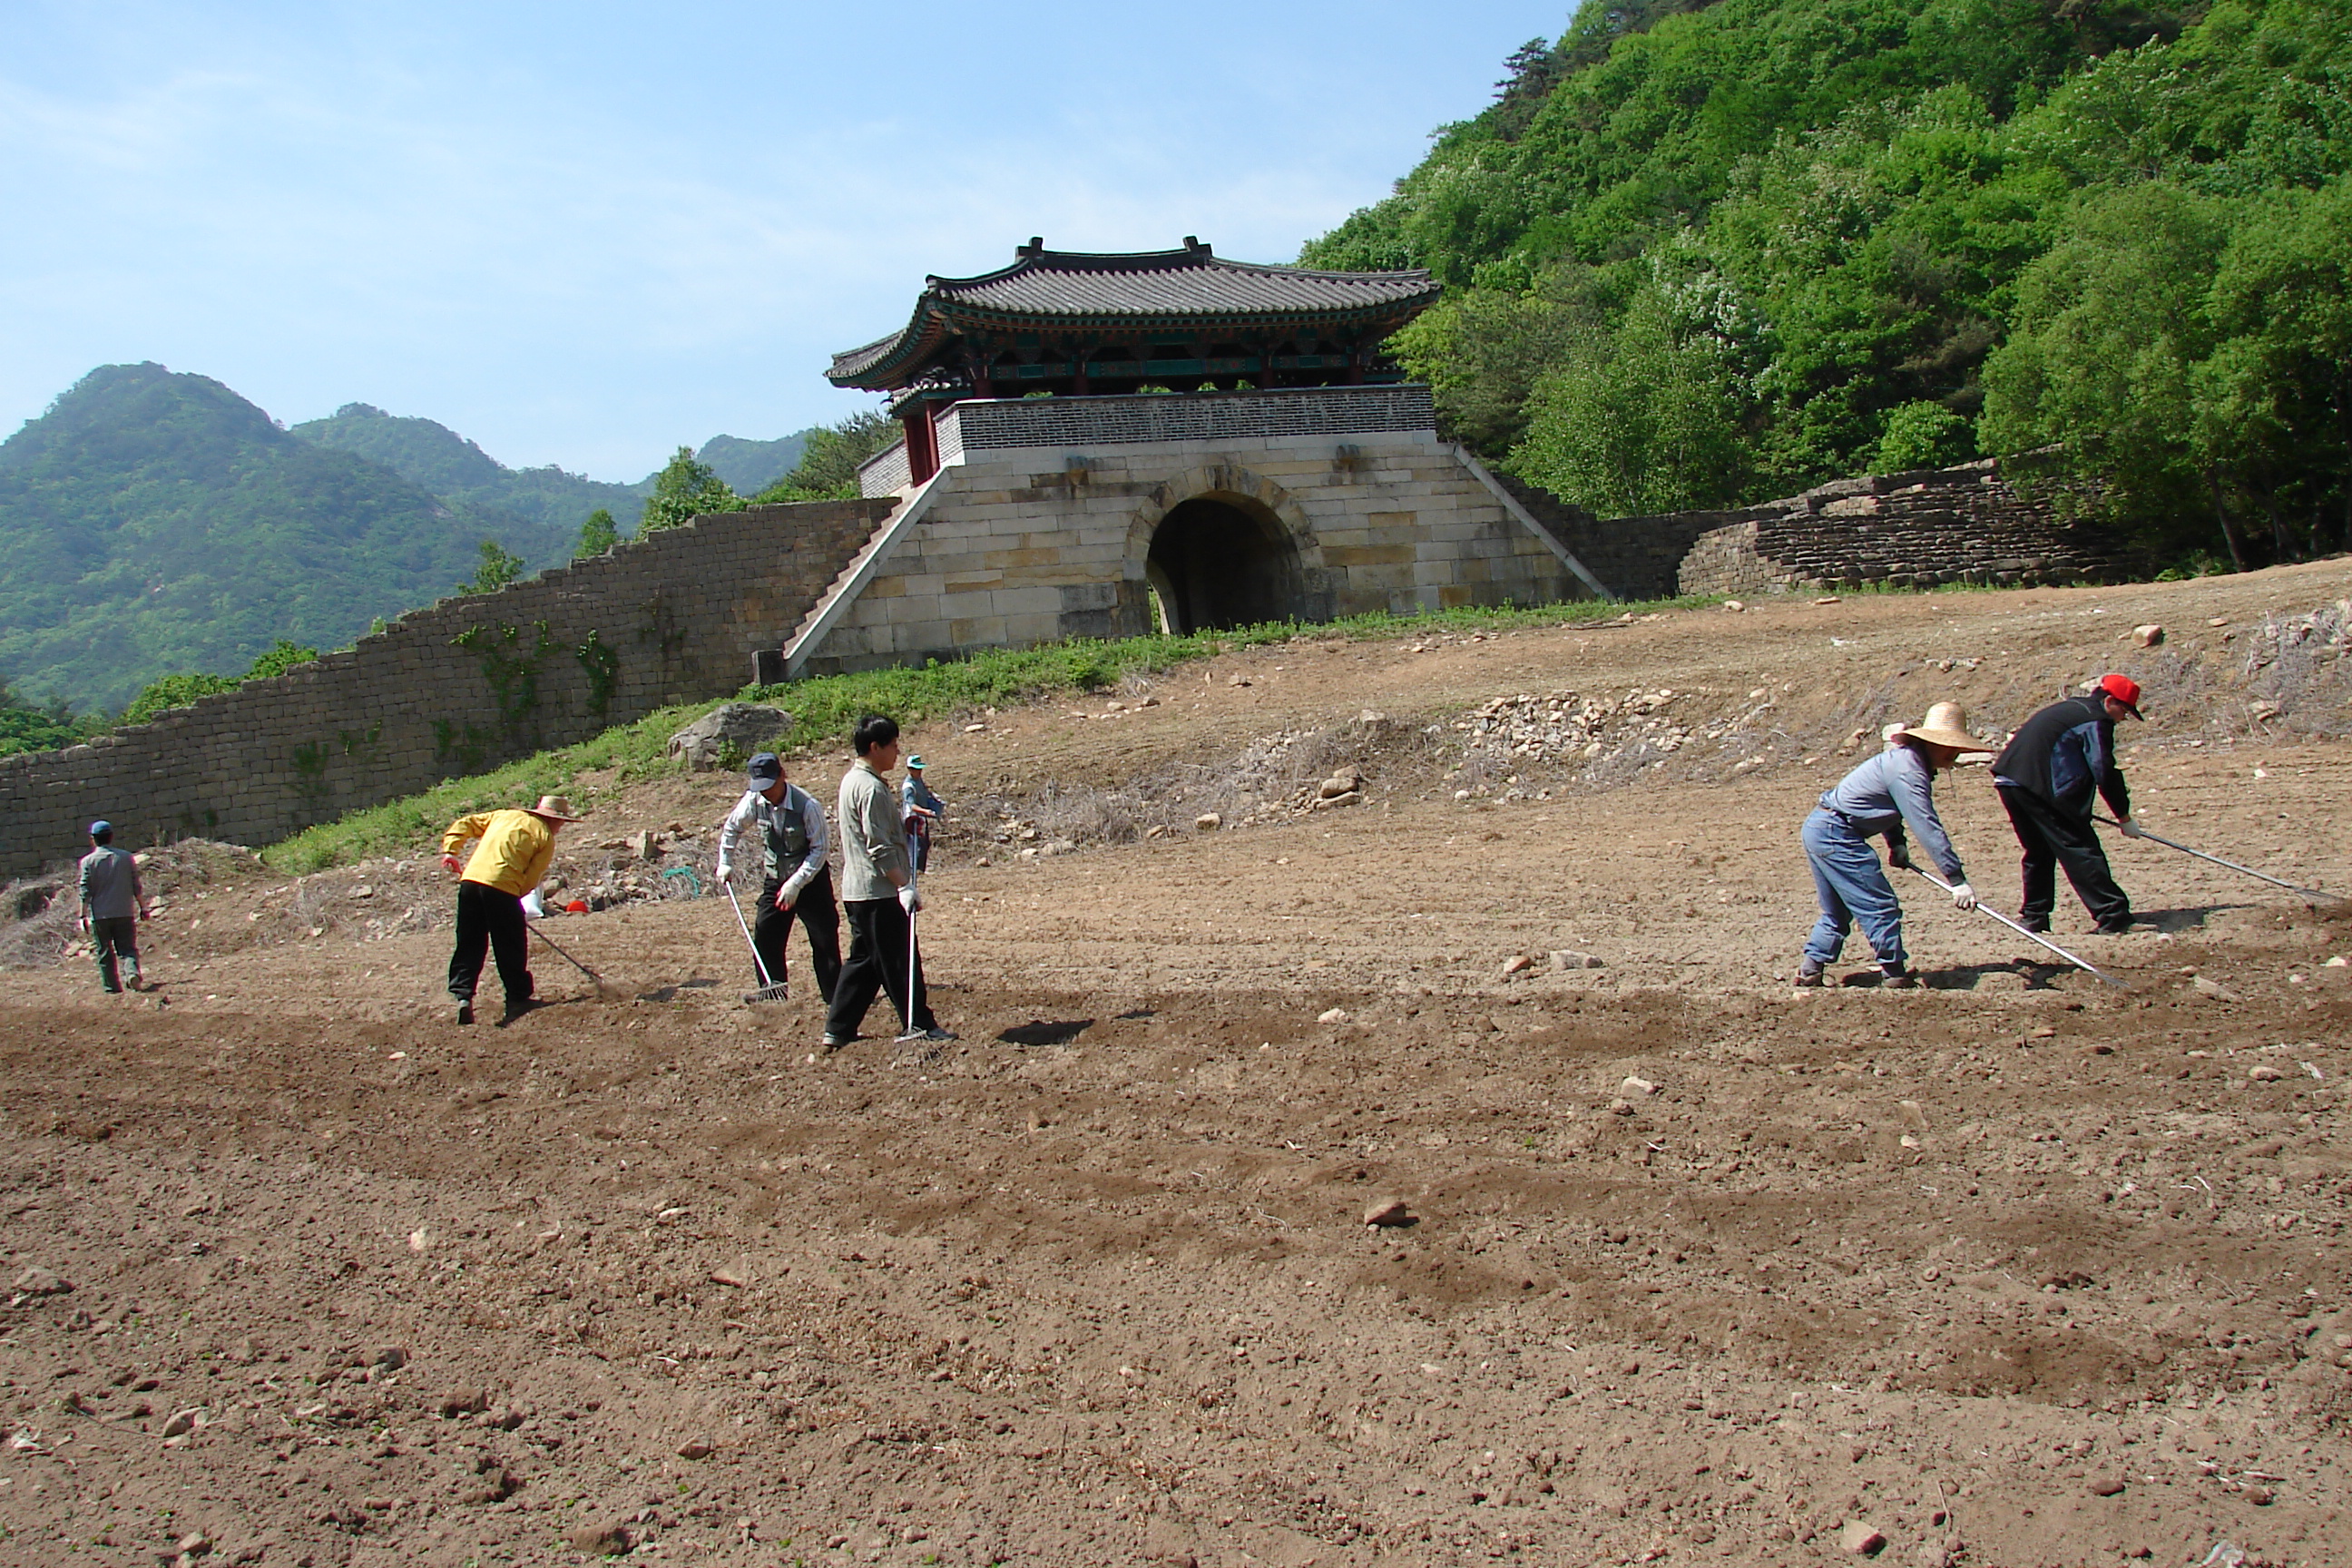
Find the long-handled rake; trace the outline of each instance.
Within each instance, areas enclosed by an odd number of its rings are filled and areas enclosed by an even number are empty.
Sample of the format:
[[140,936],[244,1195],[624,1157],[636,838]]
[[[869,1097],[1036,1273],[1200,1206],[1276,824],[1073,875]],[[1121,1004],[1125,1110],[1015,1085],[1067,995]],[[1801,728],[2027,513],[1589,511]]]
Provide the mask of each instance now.
[[763,983],[760,988],[743,994],[741,1000],[745,1005],[784,1000],[789,996],[789,981],[777,982],[770,973],[759,952],[732,886],[730,882],[727,886],[728,896],[755,963],[755,970]]
[[[2249,867],[2200,850],[2140,827],[2136,836],[2183,853],[2308,897],[2345,901],[2345,896],[2293,884]],[[2120,823],[2100,815],[2095,819],[2107,826],[2120,827]]]
[[[2012,931],[2053,952],[2072,965],[2116,988],[2129,990],[2129,984],[2106,973],[2038,933],[1982,903],[1975,905],[1976,910],[1993,919]],[[1948,895],[1952,890],[1950,886],[1916,865],[1909,868],[1927,882]]]
[[526,921],[526,928],[530,935],[586,976],[595,985],[599,1000],[605,999],[614,992],[614,987],[600,974],[544,935],[534,923]]

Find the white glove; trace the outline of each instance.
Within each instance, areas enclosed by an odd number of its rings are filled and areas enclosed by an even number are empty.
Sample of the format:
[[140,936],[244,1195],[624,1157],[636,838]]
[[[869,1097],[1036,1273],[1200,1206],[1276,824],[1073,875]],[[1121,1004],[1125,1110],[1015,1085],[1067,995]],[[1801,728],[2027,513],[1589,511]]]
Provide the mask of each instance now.
[[2119,829],[2126,837],[2137,838],[2142,837],[2142,831],[2134,818],[2125,817],[2120,819],[2117,824]]
[[731,862],[722,855],[717,861],[715,871],[717,879],[723,883],[729,881],[731,876]]
[[1952,886],[1951,892],[1955,908],[1963,911],[1971,910],[1978,907],[1978,899],[1970,885],[1966,882],[1961,882]]
[[898,889],[898,900],[904,910],[910,915],[921,908],[921,900],[915,883],[910,881]]

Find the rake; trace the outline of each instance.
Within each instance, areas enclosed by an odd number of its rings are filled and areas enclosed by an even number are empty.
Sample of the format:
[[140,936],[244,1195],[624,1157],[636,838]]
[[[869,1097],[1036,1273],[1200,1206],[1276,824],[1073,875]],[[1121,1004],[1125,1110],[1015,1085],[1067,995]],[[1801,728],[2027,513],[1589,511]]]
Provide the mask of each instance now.
[[[2189,855],[2308,897],[2344,901],[2344,896],[2294,884],[2243,865],[2192,847],[2140,827],[2136,836]],[[2108,826],[2120,827],[2120,823],[2100,815],[2095,819]]]
[[599,1000],[608,1000],[616,994],[616,988],[595,971],[555,943],[541,931],[534,922],[525,922],[529,934],[585,975],[595,986]]
[[763,984],[759,989],[742,994],[741,1001],[747,1005],[789,999],[789,981],[777,982],[770,973],[758,950],[731,884],[727,886],[728,895],[738,922],[754,959],[755,968]]
[[[2103,972],[2040,934],[1980,902],[1975,906],[1978,912],[1987,915],[2014,932],[2053,952],[2072,965],[2118,989],[2130,990],[2127,984]],[[1909,868],[1931,885],[1948,894],[1952,888],[1916,865]]]

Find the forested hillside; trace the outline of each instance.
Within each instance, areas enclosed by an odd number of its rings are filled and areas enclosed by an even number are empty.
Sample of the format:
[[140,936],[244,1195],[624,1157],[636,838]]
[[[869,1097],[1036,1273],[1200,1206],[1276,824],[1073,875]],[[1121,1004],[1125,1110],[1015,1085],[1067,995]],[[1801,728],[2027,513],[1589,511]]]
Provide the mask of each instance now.
[[496,517],[511,517],[530,526],[572,538],[587,514],[600,506],[613,510],[625,522],[634,521],[650,483],[629,486],[594,481],[555,467],[515,470],[498,462],[473,442],[429,418],[393,416],[363,403],[344,404],[332,416],[295,425],[287,433],[314,445],[359,456],[388,468],[453,506]]
[[1563,38],[1522,48],[1487,110],[1442,132],[1394,195],[1307,247],[1302,261],[1328,267],[1430,267],[1450,293],[1393,345],[1435,392],[1448,429],[1525,477],[1607,516],[1759,500],[1839,475],[2024,452],[2069,503],[2101,511],[2173,559],[2253,564],[2352,544],[2352,0],[2237,0],[2170,11],[2100,0],[1726,0],[1703,7],[1585,5]]
[[243,670],[283,638],[327,648],[352,642],[372,621],[444,596],[478,570],[479,540],[491,533],[536,565],[568,557],[580,520],[537,525],[507,512],[488,518],[446,502],[383,466],[292,437],[257,407],[211,379],[142,363],[95,370],[0,447],[0,668],[16,690],[111,710],[164,672]]

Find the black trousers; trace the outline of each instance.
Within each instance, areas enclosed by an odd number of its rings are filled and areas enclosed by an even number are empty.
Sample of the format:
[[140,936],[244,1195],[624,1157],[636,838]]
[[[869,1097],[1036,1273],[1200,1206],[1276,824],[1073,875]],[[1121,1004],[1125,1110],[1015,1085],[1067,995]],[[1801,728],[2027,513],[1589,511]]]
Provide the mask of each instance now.
[[520,897],[468,879],[459,883],[456,920],[456,941],[448,973],[448,992],[457,999],[468,1002],[474,997],[487,952],[492,951],[509,1009],[534,995],[534,982],[528,967],[528,939]]
[[919,952],[913,955],[912,996],[908,996],[909,963],[914,934],[908,915],[895,898],[874,900],[845,900],[842,906],[851,932],[850,948],[833,993],[825,1034],[840,1040],[856,1037],[877,993],[886,992],[906,1026],[918,1030],[937,1027],[937,1019],[929,1007]]
[[785,982],[788,940],[795,918],[805,932],[812,965],[821,997],[829,1004],[834,996],[842,965],[838,931],[838,914],[830,868],[823,870],[801,890],[790,910],[776,909],[774,900],[782,882],[771,881],[764,886],[753,927],[753,944],[767,977],[760,984],[782,984]]
[[2074,889],[2095,921],[2105,924],[2127,919],[2130,913],[2129,899],[2115,880],[2103,847],[2089,820],[2072,817],[2034,794],[2011,786],[1997,790],[2023,852],[2021,863],[2023,888],[2020,914],[2021,923],[2046,928],[2055,904],[2055,868],[2062,865]]

